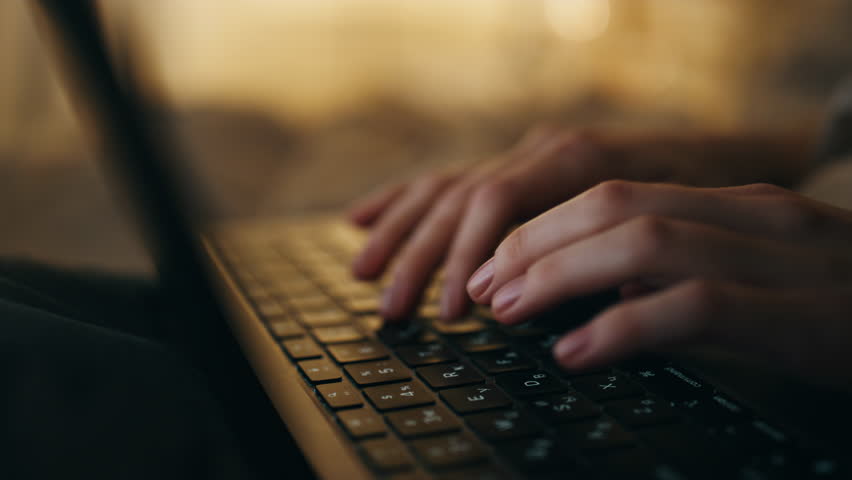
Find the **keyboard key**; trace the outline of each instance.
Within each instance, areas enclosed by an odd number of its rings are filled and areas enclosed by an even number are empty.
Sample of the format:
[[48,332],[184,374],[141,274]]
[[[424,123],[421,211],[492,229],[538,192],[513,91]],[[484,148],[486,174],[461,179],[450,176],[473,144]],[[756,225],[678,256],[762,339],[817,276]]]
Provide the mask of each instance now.
[[571,385],[577,390],[593,400],[598,402],[621,398],[644,395],[644,391],[639,385],[632,381],[624,375],[613,373],[606,375],[600,375],[584,377],[571,381]]
[[310,327],[319,327],[345,324],[349,324],[352,319],[348,313],[337,308],[333,309],[319,311],[299,312],[299,316],[303,324],[304,324]]
[[327,347],[329,352],[338,363],[350,363],[381,359],[387,357],[388,353],[384,346],[374,341],[366,341],[362,342],[331,345]]
[[527,396],[564,391],[568,389],[566,384],[548,372],[539,370],[528,372],[516,372],[503,374],[496,376],[496,383],[511,395]]
[[446,322],[436,321],[432,323],[432,327],[439,333],[443,335],[460,335],[478,332],[486,329],[486,324],[480,319],[473,317],[467,317],[466,319],[454,322]]
[[600,478],[611,479],[670,479],[674,480],[689,478],[684,474],[679,472],[669,465],[662,463],[653,452],[641,447],[633,447],[629,448],[613,450],[591,457],[591,471],[595,472]]
[[456,355],[443,344],[437,343],[431,343],[424,345],[398,347],[396,351],[402,360],[411,366],[418,366],[449,362],[457,359]]
[[561,338],[560,334],[553,333],[542,336],[538,336],[520,337],[515,339],[515,343],[520,350],[535,358],[545,358],[549,359],[553,357],[552,350],[553,345]]
[[364,405],[359,391],[354,388],[348,381],[344,380],[342,382],[323,384],[317,386],[317,390],[329,406],[336,409],[354,407]]
[[295,360],[300,360],[320,357],[323,353],[319,346],[312,340],[308,338],[302,338],[300,339],[296,339],[286,340],[282,342],[282,345],[289,356]]
[[273,335],[277,338],[282,339],[287,338],[300,337],[304,335],[304,329],[295,320],[283,318],[278,318],[269,321],[268,325]]
[[444,390],[440,392],[440,395],[457,413],[464,414],[499,408],[507,407],[511,405],[511,399],[496,386],[492,385],[481,384],[477,385]]
[[340,380],[342,377],[342,372],[336,364],[325,358],[313,360],[307,360],[299,362],[299,366],[303,372],[309,379],[314,384]]
[[478,441],[470,435],[463,433],[411,441],[411,445],[420,458],[428,465],[433,468],[446,468],[473,463],[482,460],[486,455],[486,451]]
[[486,439],[492,441],[500,441],[539,434],[542,429],[540,425],[533,420],[531,416],[515,409],[482,413],[464,417],[471,429]]
[[658,452],[665,461],[672,462],[677,468],[684,469],[687,474],[694,474],[706,478],[729,478],[730,465],[741,455],[728,446],[714,439],[698,428],[684,423],[678,423],[661,426],[646,428],[636,432],[650,448]]
[[588,418],[597,417],[600,413],[600,408],[596,405],[575,392],[567,392],[569,393],[553,394],[538,398],[534,398],[530,403],[530,407],[540,419],[548,423],[558,423],[571,422]]
[[345,366],[345,369],[357,385],[361,386],[378,384],[410,379],[411,377],[411,371],[396,360],[383,360],[370,362],[351,364]]
[[369,408],[359,408],[357,409],[345,410],[338,412],[338,418],[349,434],[356,438],[362,438],[372,436],[383,435],[386,431],[386,427],[384,421],[381,416]]
[[745,422],[749,420],[746,408],[727,396],[719,393],[716,393],[709,397],[694,399],[677,402],[675,406],[687,415],[700,423],[708,426],[736,424]]
[[377,332],[378,337],[386,344],[391,346],[417,344],[421,344],[433,342],[438,339],[437,335],[426,328],[422,323],[413,321],[402,322],[391,324],[384,324],[382,328]]
[[538,436],[514,441],[501,445],[498,449],[500,456],[513,466],[522,472],[530,474],[539,474],[551,472],[556,474],[560,477],[568,477],[564,474],[574,469],[575,464],[565,452],[559,448],[554,440],[544,437]]
[[412,381],[379,386],[369,387],[363,390],[364,393],[376,407],[380,411],[419,406],[434,403],[434,396],[422,383],[416,380]]
[[625,430],[613,420],[608,418],[603,418],[595,420],[563,425],[558,431],[563,434],[570,440],[570,446],[584,450],[600,450],[617,448],[627,446],[633,444],[635,440],[634,435]]
[[334,310],[336,306],[335,302],[317,290],[313,296],[296,296],[288,298],[287,303],[300,313],[307,312],[313,312],[329,310]]
[[437,389],[464,385],[474,383],[479,383],[484,381],[484,377],[476,371],[473,367],[466,363],[455,362],[457,363],[444,364],[421,367],[416,370],[419,375],[433,388]]
[[605,407],[607,412],[623,424],[629,427],[637,428],[673,422],[678,418],[677,413],[667,404],[656,398],[650,397],[645,397],[618,401],[609,404]]
[[343,301],[344,308],[351,313],[360,314],[369,314],[378,312],[380,308],[380,302],[377,294],[372,296],[363,298],[349,298]]
[[320,327],[312,329],[313,336],[321,343],[326,344],[345,343],[359,341],[364,339],[364,335],[352,326],[350,325],[342,325],[338,326]]
[[716,441],[724,443],[733,449],[743,454],[761,453],[785,446],[789,441],[789,437],[779,429],[761,420],[754,420],[753,422],[709,427],[708,432]]
[[404,410],[387,414],[387,418],[391,425],[405,438],[455,431],[461,428],[461,424],[456,417],[443,407],[439,406],[430,406],[420,408]]
[[510,478],[506,473],[491,465],[484,465],[456,470],[452,470],[441,475],[441,480],[508,480]]
[[499,350],[501,351],[490,352],[473,355],[472,357],[478,366],[490,374],[497,374],[515,371],[530,370],[536,368],[536,363],[529,357],[514,350]]
[[285,315],[287,313],[284,307],[276,301],[272,300],[258,302],[256,306],[259,313],[261,317],[268,318]]
[[653,364],[647,367],[631,371],[635,380],[651,391],[670,401],[679,402],[707,398],[713,393],[711,388],[707,386],[703,382],[684,370],[674,366]]
[[469,353],[499,350],[507,347],[507,336],[496,330],[484,330],[479,332],[456,336],[453,340],[457,347],[464,351]]
[[387,471],[400,470],[410,468],[413,464],[413,459],[408,451],[402,443],[397,439],[393,437],[385,437],[387,438],[367,440],[360,443],[361,447],[372,466],[379,471]]

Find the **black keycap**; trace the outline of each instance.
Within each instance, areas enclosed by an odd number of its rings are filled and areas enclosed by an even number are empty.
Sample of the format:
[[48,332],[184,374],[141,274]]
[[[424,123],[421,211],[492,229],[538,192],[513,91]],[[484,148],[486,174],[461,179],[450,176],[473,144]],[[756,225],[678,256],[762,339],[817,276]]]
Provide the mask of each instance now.
[[467,317],[466,319],[454,322],[444,322],[436,321],[432,323],[432,327],[439,333],[443,335],[460,335],[473,333],[481,331],[486,328],[485,322],[475,317]]
[[440,392],[440,396],[458,413],[463,414],[477,412],[491,409],[508,407],[512,403],[510,398],[498,388],[493,385],[480,384],[476,385],[444,390]]
[[338,412],[338,418],[349,434],[356,438],[361,438],[373,436],[382,435],[386,432],[386,426],[381,416],[369,408],[356,408],[358,409],[345,410]]
[[506,373],[496,376],[496,383],[511,395],[528,396],[563,391],[567,390],[567,385],[563,382],[549,373],[544,371],[538,370],[538,371]]
[[346,365],[344,368],[356,384],[361,386],[378,384],[410,379],[411,377],[411,371],[397,360],[382,360],[380,361],[366,362]]
[[492,441],[499,441],[535,435],[541,431],[542,427],[537,423],[528,415],[516,409],[498,411],[481,413],[468,416],[465,419],[471,428],[486,439]]
[[514,350],[501,350],[499,351],[489,352],[473,355],[472,357],[478,366],[490,374],[495,374],[516,371],[528,370],[536,368],[536,363],[529,357]]
[[644,397],[617,401],[609,404],[605,407],[608,413],[626,426],[636,428],[667,423],[677,420],[678,416],[676,412],[666,403],[654,397]]
[[361,447],[373,468],[382,471],[389,471],[400,470],[410,468],[413,463],[413,459],[408,451],[402,443],[394,437],[386,437],[386,438],[366,440],[360,443]]
[[784,447],[790,442],[789,436],[778,428],[762,420],[758,419],[751,422],[712,427],[707,430],[713,438],[742,453],[759,453]]
[[411,346],[401,346],[395,350],[402,360],[411,366],[418,366],[449,362],[457,359],[457,356],[443,344],[437,343],[428,343],[430,344]]
[[454,363],[435,365],[417,368],[416,371],[432,388],[443,388],[452,387],[475,383],[483,382],[484,378],[471,365],[461,362],[454,362]]
[[363,340],[364,336],[363,334],[351,325],[338,325],[340,326],[319,327],[312,329],[312,332],[317,341],[323,344],[348,343]]
[[419,406],[434,403],[434,396],[422,383],[416,380],[412,381],[379,386],[369,387],[363,390],[364,393],[377,408],[382,411],[403,408]]
[[645,448],[639,447],[630,448],[607,451],[602,454],[591,457],[591,471],[596,472],[601,479],[625,480],[642,479],[684,479],[688,477],[674,469],[672,466],[664,464],[654,453]]
[[340,309],[335,308],[326,310],[303,312],[299,312],[299,316],[302,323],[310,327],[318,327],[338,325],[351,323],[352,317],[346,312]]
[[329,406],[336,409],[360,406],[363,404],[362,398],[359,392],[347,381],[344,380],[342,382],[323,384],[317,386],[317,390]]
[[585,395],[594,401],[605,401],[615,399],[624,398],[643,395],[644,391],[639,385],[632,381],[624,375],[613,373],[606,375],[598,375],[579,378],[571,381],[571,385],[577,390]]
[[474,333],[456,336],[453,340],[457,347],[464,351],[469,353],[499,350],[507,347],[507,336],[498,330],[489,329]]
[[736,459],[742,455],[708,435],[702,429],[683,423],[676,423],[667,425],[641,429],[636,432],[647,446],[658,452],[664,460],[673,463],[676,468],[683,469],[689,475],[696,475],[702,478],[729,478],[731,466]]
[[536,358],[552,358],[552,348],[562,335],[553,333],[541,336],[536,336],[520,337],[515,339],[515,343],[520,350]]
[[282,342],[282,345],[289,356],[295,360],[300,360],[320,357],[323,353],[319,346],[312,340],[308,338],[296,339],[286,340]]
[[299,366],[304,374],[307,376],[312,383],[322,383],[339,380],[343,377],[341,371],[337,365],[325,358],[311,360],[306,360],[299,362]]
[[470,435],[461,433],[412,441],[411,445],[419,457],[428,465],[433,468],[445,468],[475,463],[485,457],[486,452],[482,445]]
[[501,445],[498,449],[500,456],[517,469],[525,473],[531,474],[554,473],[559,475],[554,478],[567,477],[563,474],[571,471],[575,466],[574,462],[563,450],[559,448],[555,441],[547,437],[538,436],[530,438],[513,441]]
[[386,415],[389,422],[403,437],[407,438],[434,434],[451,432],[460,429],[461,424],[457,418],[446,409],[440,406],[429,406],[415,409],[409,409],[397,412],[393,412]]
[[670,365],[662,365],[652,362],[649,366],[636,368],[630,372],[635,380],[651,391],[670,401],[678,402],[705,398],[713,394],[712,389],[704,384],[704,382],[680,368]]
[[298,337],[304,336],[304,329],[295,320],[284,318],[279,318],[269,321],[269,328],[274,336],[280,339]]
[[559,430],[569,440],[572,447],[584,450],[600,450],[617,448],[627,446],[633,444],[635,440],[634,435],[624,429],[612,419],[603,417],[595,420],[562,425]]
[[709,426],[728,425],[742,423],[748,421],[750,417],[746,408],[727,396],[719,393],[716,393],[709,397],[693,399],[676,402],[675,406],[688,416],[702,424]]
[[331,345],[327,347],[329,352],[338,363],[348,363],[382,359],[387,357],[388,353],[384,346],[374,341],[366,341],[362,342]]
[[472,467],[449,471],[441,475],[440,480],[507,480],[511,477],[496,467],[491,465],[482,465],[480,466]]
[[552,394],[532,399],[529,404],[530,407],[535,414],[544,421],[548,423],[556,423],[571,422],[588,418],[597,417],[600,413],[600,408],[576,392],[565,392],[567,393]]
[[381,329],[377,331],[378,337],[386,344],[391,346],[404,345],[414,345],[434,342],[438,337],[421,323],[413,321],[390,324],[384,324]]

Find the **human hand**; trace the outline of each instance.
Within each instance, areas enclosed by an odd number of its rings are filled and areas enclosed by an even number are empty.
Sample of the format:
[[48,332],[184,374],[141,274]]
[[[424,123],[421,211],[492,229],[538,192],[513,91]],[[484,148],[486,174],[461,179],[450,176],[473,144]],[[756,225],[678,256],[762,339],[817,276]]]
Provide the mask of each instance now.
[[510,151],[492,161],[454,172],[441,172],[378,191],[361,201],[350,210],[349,217],[355,224],[372,229],[367,244],[354,263],[353,272],[360,279],[374,279],[382,275],[395,258],[395,264],[390,283],[383,296],[382,315],[391,320],[403,318],[415,308],[424,289],[441,263],[445,263],[441,310],[443,319],[452,319],[463,314],[469,303],[465,290],[466,281],[479,263],[490,255],[509,227],[549,208],[600,181],[616,174],[616,169],[600,151],[594,135],[573,131],[561,131],[548,127],[540,127],[532,130]]
[[711,345],[799,375],[814,382],[847,383],[852,377],[848,368],[852,354],[852,212],[822,204],[775,186],[762,184],[728,188],[697,188],[610,180],[554,208],[516,229],[498,247],[494,256],[480,268],[467,285],[471,297],[479,303],[490,304],[498,321],[512,325],[570,298],[614,287],[643,294],[629,296],[597,315],[592,321],[565,335],[554,347],[556,362],[568,369],[583,369],[605,364],[641,351],[674,349],[695,344]]

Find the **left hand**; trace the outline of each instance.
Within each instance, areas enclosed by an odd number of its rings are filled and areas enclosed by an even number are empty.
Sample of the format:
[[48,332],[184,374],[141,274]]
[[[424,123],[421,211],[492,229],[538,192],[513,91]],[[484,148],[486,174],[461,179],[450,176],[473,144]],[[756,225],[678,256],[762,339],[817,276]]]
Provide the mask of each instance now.
[[572,297],[620,286],[623,293],[642,291],[642,295],[628,295],[583,326],[565,335],[554,347],[554,355],[562,367],[581,369],[605,364],[641,351],[669,349],[696,344],[707,344],[759,360],[811,380],[847,384],[852,375],[852,267],[852,212],[822,204],[781,188],[764,184],[727,188],[695,188],[671,185],[607,181],[533,219],[510,234],[468,283],[468,291],[477,303],[490,303],[498,322],[514,324]]

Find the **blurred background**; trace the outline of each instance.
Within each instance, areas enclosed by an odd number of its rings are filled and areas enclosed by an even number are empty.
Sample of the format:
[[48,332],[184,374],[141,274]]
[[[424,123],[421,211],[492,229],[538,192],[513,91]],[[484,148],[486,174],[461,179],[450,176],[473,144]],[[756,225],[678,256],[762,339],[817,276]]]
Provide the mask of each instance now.
[[[149,98],[165,125],[173,126],[213,210],[220,216],[267,216],[338,207],[380,183],[439,164],[482,159],[511,144],[532,123],[548,120],[578,125],[617,125],[629,128],[771,128],[819,121],[831,89],[852,69],[852,48],[847,40],[852,19],[852,2],[841,0],[401,0],[122,0],[101,3],[113,48],[143,72]],[[108,193],[81,136],[32,23],[25,0],[0,1],[0,255],[25,256],[51,262],[92,265],[116,270],[147,271],[149,265]]]

